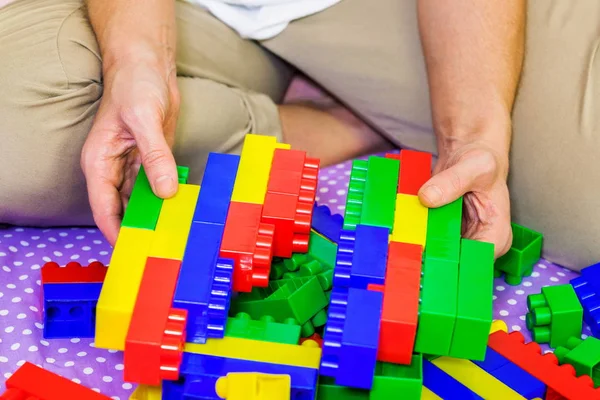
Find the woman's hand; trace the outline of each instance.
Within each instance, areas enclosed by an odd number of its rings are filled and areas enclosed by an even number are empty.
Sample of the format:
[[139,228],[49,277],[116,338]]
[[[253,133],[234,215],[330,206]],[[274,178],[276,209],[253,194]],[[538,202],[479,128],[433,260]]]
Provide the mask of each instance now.
[[111,244],[114,245],[118,234],[123,213],[141,162],[144,167],[154,192],[158,197],[167,198],[172,196],[177,192],[178,182],[176,164],[170,148],[173,142],[180,101],[176,78],[175,66],[152,61],[143,61],[144,57],[139,57],[136,62],[116,63],[105,71],[104,80],[104,93],[97,115],[82,152],[81,163],[87,182],[89,198],[95,222]]
[[455,146],[451,149],[442,149],[432,177],[429,181],[424,184],[419,193],[420,200],[424,205],[434,208],[442,206],[455,200],[464,195],[463,228],[463,235],[468,238],[493,243],[496,257],[503,255],[509,250],[512,242],[512,235],[509,194],[506,181],[508,172],[508,155],[498,152],[489,144],[478,141]]

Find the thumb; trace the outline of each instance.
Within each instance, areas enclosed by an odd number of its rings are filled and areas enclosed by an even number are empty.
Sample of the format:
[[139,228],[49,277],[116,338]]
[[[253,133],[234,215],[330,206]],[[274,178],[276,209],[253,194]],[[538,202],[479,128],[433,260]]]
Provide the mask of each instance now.
[[420,200],[423,205],[430,208],[435,208],[443,206],[452,202],[472,190],[476,181],[480,174],[478,164],[466,159],[442,171],[435,175],[420,188],[418,195]]

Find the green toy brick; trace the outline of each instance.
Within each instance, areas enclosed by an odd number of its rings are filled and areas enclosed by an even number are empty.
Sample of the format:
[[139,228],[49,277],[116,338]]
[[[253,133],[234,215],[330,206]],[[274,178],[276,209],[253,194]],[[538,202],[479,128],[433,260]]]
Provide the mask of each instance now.
[[319,261],[327,268],[332,269],[335,267],[337,252],[337,244],[330,241],[316,232],[311,230],[310,236],[309,243],[308,255],[315,259]]
[[356,230],[356,225],[360,223],[363,205],[364,194],[366,183],[368,164],[368,162],[364,160],[353,160],[347,195],[343,228],[347,230]]
[[438,259],[458,262],[460,253],[461,229],[462,220],[463,198],[460,198],[442,207],[429,209],[428,220],[425,254],[426,258]]
[[395,207],[397,191],[399,171],[400,166],[399,161],[391,158],[386,158],[375,156],[371,156],[368,160],[368,165],[366,181],[364,192],[360,224],[364,225],[388,228],[391,232],[394,222]]
[[253,320],[249,314],[243,313],[239,313],[233,318],[228,318],[225,330],[225,337],[232,337],[287,344],[298,344],[300,337],[300,332],[301,328],[294,319],[288,319],[283,321],[283,323],[277,323],[271,316],[264,316],[257,320]]
[[496,276],[497,278],[504,272],[506,284],[514,285],[519,285],[523,277],[531,275],[534,265],[540,259],[542,250],[543,238],[543,234],[514,223],[512,224],[513,240],[512,245],[509,251],[495,262]]
[[253,319],[259,319],[264,316],[272,316],[278,323],[292,317],[302,326],[329,304],[317,277],[302,277],[300,278],[272,281],[267,288],[255,288],[249,293],[243,293],[231,300],[230,315],[234,315],[240,312],[248,313]]
[[421,298],[415,348],[416,352],[443,356],[449,353],[457,315],[458,289],[458,262],[432,259],[425,259],[423,266],[423,272]]
[[182,184],[186,184],[188,183],[189,173],[189,168],[184,166],[177,166],[178,178],[179,183]]
[[121,226],[124,227],[144,229],[151,230],[155,229],[162,206],[163,200],[154,194],[145,171],[143,167],[140,167],[130,198],[128,205],[123,218]]
[[597,387],[600,380],[598,372],[600,361],[600,340],[594,337],[590,336],[583,340],[578,337],[570,337],[567,341],[564,347],[560,346],[555,349],[555,354],[561,364],[567,363],[572,365],[575,369],[577,376],[586,375],[591,376]]
[[533,340],[539,343],[550,343],[550,347],[565,346],[570,337],[580,337],[582,332],[582,326],[583,310],[573,288],[569,283],[564,285],[552,286],[543,287],[540,294],[533,294],[528,296],[527,301],[529,312],[526,317],[527,328],[532,331]]
[[466,239],[462,239],[461,246],[458,279],[458,302],[456,322],[449,355],[455,358],[484,361],[493,315],[493,282],[494,244]]

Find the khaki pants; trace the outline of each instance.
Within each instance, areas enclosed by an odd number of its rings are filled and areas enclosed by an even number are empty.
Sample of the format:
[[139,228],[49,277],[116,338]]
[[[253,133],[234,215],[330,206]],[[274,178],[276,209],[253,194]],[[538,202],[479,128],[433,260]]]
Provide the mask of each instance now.
[[[208,152],[239,152],[244,134],[250,132],[282,136],[276,105],[281,100],[296,68],[307,74],[397,145],[435,152],[424,63],[418,35],[415,0],[345,0],[326,11],[292,23],[287,30],[276,38],[259,43],[243,40],[216,19],[187,3],[178,2],[178,70],[182,107],[174,151],[178,163],[190,166],[192,181],[199,181]],[[575,1],[529,1],[527,49],[524,73],[514,115],[514,132],[510,183],[514,221],[545,233],[545,256],[552,261],[577,269],[600,259],[600,166],[595,157],[600,148],[600,61],[596,57],[600,41],[600,2],[589,0]],[[92,224],[83,175],[79,165],[80,152],[102,95],[101,61],[97,44],[80,0],[20,0],[0,10],[0,222],[27,225],[77,225]]]

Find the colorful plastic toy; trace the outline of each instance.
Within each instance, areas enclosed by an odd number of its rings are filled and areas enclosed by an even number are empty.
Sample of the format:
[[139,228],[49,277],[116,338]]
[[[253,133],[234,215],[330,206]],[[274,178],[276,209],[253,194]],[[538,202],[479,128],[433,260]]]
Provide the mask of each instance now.
[[582,269],[581,275],[571,280],[572,285],[583,309],[584,321],[587,323],[595,337],[600,337],[600,263]]
[[543,237],[541,233],[535,231],[520,225],[513,223],[512,226],[513,240],[512,245],[509,251],[495,262],[495,277],[500,277],[504,273],[506,282],[510,285],[517,285],[521,283],[523,277],[530,276],[534,265],[540,260],[543,241]]

